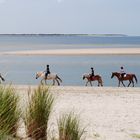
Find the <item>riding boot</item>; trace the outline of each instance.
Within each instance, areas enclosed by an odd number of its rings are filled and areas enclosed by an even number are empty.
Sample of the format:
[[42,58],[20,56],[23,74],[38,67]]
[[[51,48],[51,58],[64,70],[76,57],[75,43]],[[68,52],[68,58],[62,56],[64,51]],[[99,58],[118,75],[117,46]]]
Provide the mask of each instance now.
[[48,73],[45,74],[45,79],[47,79]]

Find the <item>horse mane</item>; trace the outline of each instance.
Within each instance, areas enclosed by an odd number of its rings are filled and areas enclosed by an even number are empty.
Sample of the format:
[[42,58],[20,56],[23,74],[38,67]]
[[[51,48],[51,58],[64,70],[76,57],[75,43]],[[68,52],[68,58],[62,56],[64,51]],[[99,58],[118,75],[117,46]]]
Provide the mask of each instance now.
[[111,72],[114,73],[120,73],[118,72]]

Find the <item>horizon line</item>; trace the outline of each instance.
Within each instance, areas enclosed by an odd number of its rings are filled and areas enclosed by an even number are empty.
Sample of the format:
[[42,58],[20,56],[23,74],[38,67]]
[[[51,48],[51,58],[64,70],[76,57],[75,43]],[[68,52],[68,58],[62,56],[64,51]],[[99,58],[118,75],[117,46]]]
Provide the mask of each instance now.
[[84,34],[74,33],[69,33],[71,34],[65,33],[67,34],[63,33],[0,33],[0,35],[85,35],[89,36],[87,35],[92,36],[129,36],[125,34],[110,34],[112,33],[104,34],[86,34],[82,33]]

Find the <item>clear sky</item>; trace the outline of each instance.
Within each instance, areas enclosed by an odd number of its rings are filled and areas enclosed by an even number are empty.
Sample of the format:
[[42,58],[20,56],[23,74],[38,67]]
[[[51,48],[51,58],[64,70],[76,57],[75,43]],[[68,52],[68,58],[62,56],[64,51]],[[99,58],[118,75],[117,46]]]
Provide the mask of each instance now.
[[51,34],[59,33],[76,34],[74,33],[85,34],[119,34],[136,35],[140,35],[140,0],[0,0],[0,33],[53,33]]

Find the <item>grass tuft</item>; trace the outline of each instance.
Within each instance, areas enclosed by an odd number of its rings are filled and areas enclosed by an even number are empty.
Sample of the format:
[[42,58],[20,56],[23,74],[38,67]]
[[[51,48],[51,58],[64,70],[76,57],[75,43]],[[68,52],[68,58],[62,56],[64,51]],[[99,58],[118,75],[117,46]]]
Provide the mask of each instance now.
[[6,87],[2,86],[0,86],[0,137],[1,139],[5,139],[5,137],[16,137],[17,129],[18,129],[18,125],[21,114],[21,112],[19,108],[18,107],[19,98],[14,94],[16,93],[14,88],[11,86]]
[[29,102],[28,107],[26,111],[25,119],[25,123],[27,131],[27,135],[35,140],[39,140],[40,139],[42,140],[47,139],[47,130],[49,117],[52,110],[53,103],[54,101],[54,97],[49,92],[49,88],[48,88],[44,86],[40,85],[37,89],[35,89],[33,93],[29,99]]
[[84,129],[81,129],[80,122],[78,116],[71,112],[72,113],[67,114],[63,114],[58,120],[58,124],[59,136],[59,140],[80,140],[82,137],[84,133]]

